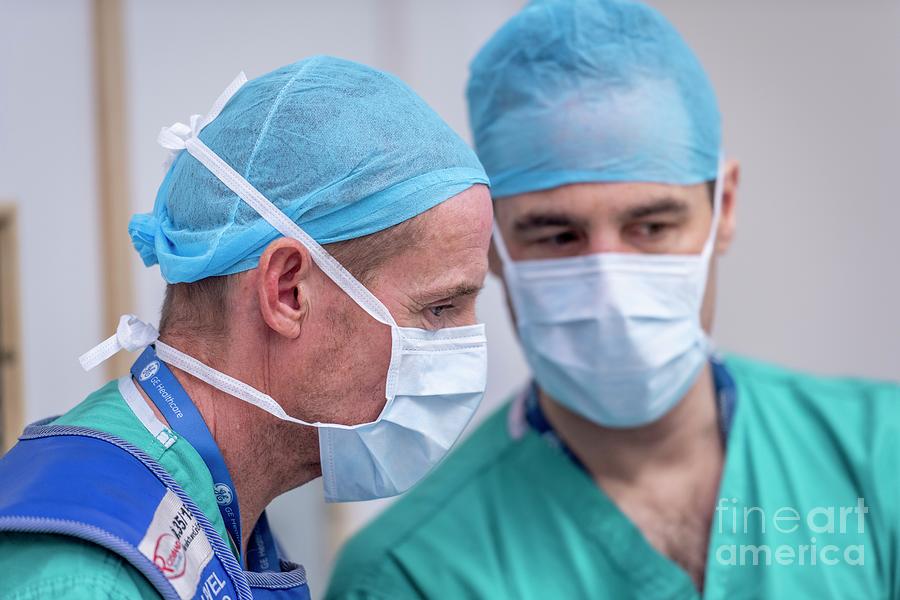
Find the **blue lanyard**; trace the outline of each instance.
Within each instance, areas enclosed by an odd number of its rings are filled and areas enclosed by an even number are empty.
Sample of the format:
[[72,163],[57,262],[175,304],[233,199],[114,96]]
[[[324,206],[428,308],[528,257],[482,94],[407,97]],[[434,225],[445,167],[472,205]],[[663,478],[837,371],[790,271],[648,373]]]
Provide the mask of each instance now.
[[[736,386],[732,377],[722,361],[715,356],[710,359],[716,398],[720,433],[724,444],[727,440],[734,415],[737,398]],[[562,451],[581,471],[588,472],[585,465],[559,436],[553,428],[540,406],[538,399],[538,388],[536,382],[532,382],[526,394],[525,401],[525,418],[529,426],[548,443]]]
[[737,389],[733,377],[720,357],[714,355],[710,360],[710,364],[715,388],[720,432],[723,440],[723,447],[727,442],[735,412],[737,401]]
[[181,436],[198,452],[212,475],[216,500],[224,522],[232,541],[237,549],[239,561],[242,541],[240,514],[236,490],[223,458],[214,440],[201,415],[170,369],[157,356],[154,347],[148,346],[131,368],[131,374],[165,417],[172,429]]
[[525,417],[528,425],[550,445],[558,449],[574,464],[584,472],[588,474],[588,470],[584,464],[563,440],[558,435],[541,408],[538,399],[538,389],[536,381],[532,381],[526,393],[525,400]]
[[279,556],[283,555],[271,531],[265,511],[260,517],[252,533],[248,543],[247,556],[248,567],[251,571],[260,572],[272,571],[277,572],[281,571]]

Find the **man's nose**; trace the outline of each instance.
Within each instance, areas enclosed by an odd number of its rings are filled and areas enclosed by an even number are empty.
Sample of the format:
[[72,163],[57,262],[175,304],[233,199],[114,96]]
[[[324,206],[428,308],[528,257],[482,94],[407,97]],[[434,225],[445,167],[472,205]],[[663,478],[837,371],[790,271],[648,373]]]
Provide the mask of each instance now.
[[610,227],[608,228],[598,228],[588,232],[588,242],[585,253],[588,254],[613,253],[630,253],[636,251],[627,245],[622,238],[618,229]]

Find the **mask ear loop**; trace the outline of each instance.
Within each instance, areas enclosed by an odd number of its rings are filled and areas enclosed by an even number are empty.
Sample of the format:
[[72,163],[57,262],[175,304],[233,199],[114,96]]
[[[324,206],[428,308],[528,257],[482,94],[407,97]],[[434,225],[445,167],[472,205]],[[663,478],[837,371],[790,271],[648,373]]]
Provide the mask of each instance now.
[[709,357],[716,352],[716,346],[712,339],[699,322],[699,312],[702,308],[702,299],[705,295],[708,281],[709,262],[715,246],[721,214],[724,188],[724,152],[721,152],[719,160],[713,198],[713,215],[710,232],[701,254],[702,274],[701,295],[701,307],[698,307],[698,326],[702,334],[703,349]]
[[[494,246],[501,261],[505,280],[509,282],[518,278],[515,262],[510,258],[506,244],[499,226],[495,220],[493,223],[492,238]],[[513,311],[518,319],[522,319],[524,314],[524,310],[521,305],[519,295],[515,286],[505,285],[505,291],[511,303]]]
[[714,188],[713,201],[713,214],[710,231],[701,254],[702,261],[707,262],[713,251],[717,237],[718,229],[721,213],[724,188],[724,155],[720,155],[717,170],[717,175]]
[[501,232],[499,226],[495,220],[493,223],[493,238],[494,245],[502,264],[505,266],[513,262],[510,257]]

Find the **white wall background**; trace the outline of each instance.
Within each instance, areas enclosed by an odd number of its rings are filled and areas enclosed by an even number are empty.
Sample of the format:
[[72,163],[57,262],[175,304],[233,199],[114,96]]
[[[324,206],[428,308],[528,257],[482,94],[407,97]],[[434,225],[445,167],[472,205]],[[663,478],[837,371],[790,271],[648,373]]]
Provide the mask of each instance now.
[[0,201],[11,199],[17,204],[20,252],[22,354],[26,400],[25,418],[30,421],[65,411],[102,383],[102,372],[83,373],[76,358],[99,340],[102,305],[96,193],[95,132],[90,16],[87,1],[47,2],[14,2],[0,1]]
[[855,2],[803,0],[750,2],[655,0],[651,3],[667,14],[699,54],[717,89],[725,121],[726,150],[743,162],[743,182],[739,208],[738,237],[730,256],[722,262],[717,337],[724,347],[816,372],[900,379],[900,249],[895,224],[900,222],[900,197],[896,185],[900,115],[900,3],[892,0],[863,0]]
[[[727,151],[743,162],[738,241],[721,265],[717,339],[726,348],[819,372],[900,379],[900,277],[895,223],[900,222],[900,206],[894,184],[900,134],[900,4],[892,0],[823,1],[652,0],[679,28],[705,64],[718,91],[725,122]],[[521,5],[520,0],[361,0],[240,2],[127,1],[125,22],[133,210],[148,211],[161,178],[162,151],[154,144],[159,127],[204,111],[241,68],[251,77],[311,54],[331,53],[389,70],[407,81],[458,131],[469,138],[463,94],[468,62],[486,38]],[[82,0],[23,2],[0,0],[0,197],[12,195],[20,203],[27,415],[31,419],[67,409],[101,382],[98,376],[81,374],[74,357],[110,332],[100,331],[100,277],[98,255],[89,4]],[[277,500],[272,516],[294,558],[307,564],[314,592],[322,591],[330,566],[325,511],[317,483]],[[481,315],[489,325],[491,374],[483,416],[527,375],[496,284],[490,284],[480,300]],[[163,288],[157,269],[144,269],[135,254],[137,310],[144,318],[157,319]],[[358,524],[379,507],[374,502],[341,514]]]

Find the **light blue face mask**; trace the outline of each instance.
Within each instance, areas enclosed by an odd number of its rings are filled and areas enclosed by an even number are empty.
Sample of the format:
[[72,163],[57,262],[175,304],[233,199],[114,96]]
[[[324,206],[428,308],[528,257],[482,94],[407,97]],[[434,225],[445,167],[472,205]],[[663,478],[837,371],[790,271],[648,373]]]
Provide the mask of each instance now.
[[700,314],[721,206],[721,170],[714,196],[714,213],[710,233],[700,255],[654,255],[605,253],[559,259],[511,261],[498,228],[494,228],[494,242],[503,263],[506,288],[511,299],[521,342],[536,381],[555,401],[599,425],[621,428],[637,427],[656,421],[673,408],[691,387],[707,360],[712,347],[701,325]]
[[[436,331],[399,327],[387,308],[320,245],[197,137],[203,122],[190,126],[177,124],[162,131],[159,142],[174,152],[186,150],[281,234],[303,243],[316,265],[374,319],[391,328],[391,358],[386,377],[385,392],[386,403],[379,417],[371,423],[348,425],[304,421],[289,415],[273,397],[210,367],[157,339],[156,330],[133,317],[122,319],[117,334],[81,357],[82,367],[92,368],[122,348],[136,350],[155,342],[159,358],[222,391],[254,405],[280,419],[318,428],[325,498],[330,502],[365,500],[392,496],[406,491],[444,457],[474,415],[485,391],[487,362],[484,324],[447,328]],[[226,91],[203,121],[208,123],[245,80],[240,76]]]

